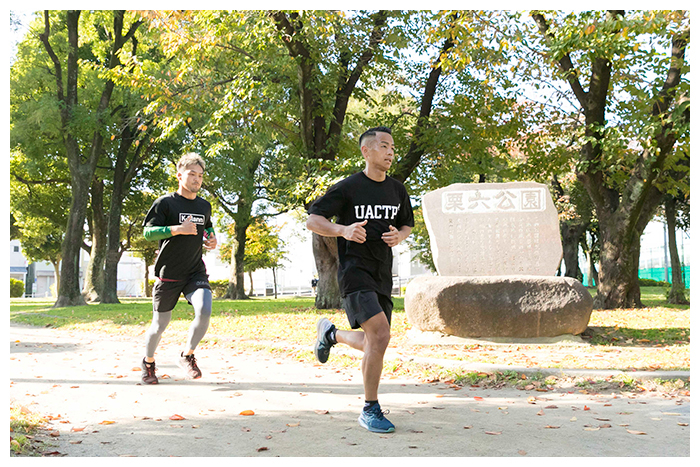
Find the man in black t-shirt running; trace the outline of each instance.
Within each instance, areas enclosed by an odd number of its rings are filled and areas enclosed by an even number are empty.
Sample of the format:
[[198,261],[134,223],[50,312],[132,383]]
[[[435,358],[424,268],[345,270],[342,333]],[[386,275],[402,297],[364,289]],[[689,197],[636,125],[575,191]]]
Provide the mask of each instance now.
[[153,291],[153,321],[146,333],[146,345],[145,356],[142,362],[142,381],[146,384],[158,384],[154,355],[163,333],[171,320],[172,312],[181,294],[193,305],[195,316],[189,330],[187,343],[178,360],[178,364],[185,372],[186,377],[192,379],[200,378],[202,374],[196,362],[194,351],[208,329],[212,308],[212,296],[205,265],[202,259],[202,248],[215,249],[217,241],[211,220],[211,204],[197,195],[202,183],[205,164],[200,155],[189,153],[181,157],[177,165],[178,191],[156,199],[144,220],[144,237],[148,240],[159,241],[159,251],[155,265],[156,282]]
[[[365,406],[358,420],[362,426],[371,431],[384,433],[395,431],[394,425],[385,418],[378,402],[378,388],[381,376],[384,355],[390,339],[390,326],[393,303],[391,298],[392,282],[392,248],[408,237],[414,224],[413,213],[407,192],[402,183],[386,175],[394,158],[394,144],[390,128],[378,127],[366,131],[359,139],[360,148],[365,161],[365,169],[332,186],[325,195],[314,202],[309,209],[307,228],[320,235],[337,238],[339,259],[338,279],[344,308],[353,331],[338,330],[326,317],[317,322],[317,339],[314,350],[318,360],[323,363],[327,361],[332,346],[339,342],[364,352],[362,367],[365,396]],[[329,219],[337,216],[334,224]]]

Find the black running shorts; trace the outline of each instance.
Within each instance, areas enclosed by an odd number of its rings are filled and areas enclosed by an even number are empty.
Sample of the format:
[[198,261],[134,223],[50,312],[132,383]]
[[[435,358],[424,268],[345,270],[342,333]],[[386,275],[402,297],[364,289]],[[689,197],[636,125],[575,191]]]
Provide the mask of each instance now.
[[192,277],[188,280],[181,280],[177,281],[171,280],[162,280],[157,277],[153,290],[153,310],[159,312],[167,312],[173,310],[177,303],[181,294],[186,296],[200,288],[206,288],[211,290],[207,274],[201,274]]
[[374,316],[382,312],[386,314],[389,324],[391,324],[391,318],[393,307],[393,302],[391,298],[373,291],[357,291],[346,295],[343,299],[343,306],[352,329],[356,329],[360,328],[362,324]]

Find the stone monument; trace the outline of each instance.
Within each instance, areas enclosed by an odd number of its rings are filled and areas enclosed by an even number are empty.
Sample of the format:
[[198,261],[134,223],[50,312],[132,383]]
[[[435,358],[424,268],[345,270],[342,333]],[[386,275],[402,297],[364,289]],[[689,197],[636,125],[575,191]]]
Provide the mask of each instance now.
[[423,195],[423,213],[430,238],[431,251],[438,275],[414,278],[407,286],[405,300],[406,317],[415,329],[463,337],[503,337],[520,338],[553,337],[565,334],[579,334],[586,329],[592,310],[592,298],[584,286],[575,279],[555,276],[562,254],[558,215],[546,185],[531,182],[455,184]]

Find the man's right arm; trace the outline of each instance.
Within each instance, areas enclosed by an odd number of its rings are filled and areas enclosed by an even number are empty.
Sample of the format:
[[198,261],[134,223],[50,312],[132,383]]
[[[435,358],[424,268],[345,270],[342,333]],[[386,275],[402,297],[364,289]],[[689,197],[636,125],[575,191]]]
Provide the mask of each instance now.
[[177,235],[195,235],[197,231],[196,225],[191,222],[191,217],[188,217],[182,224],[170,226],[148,226],[144,227],[143,236],[150,241],[157,241]]
[[148,226],[144,227],[143,234],[144,238],[149,241],[157,241],[171,237],[173,235],[170,226]]

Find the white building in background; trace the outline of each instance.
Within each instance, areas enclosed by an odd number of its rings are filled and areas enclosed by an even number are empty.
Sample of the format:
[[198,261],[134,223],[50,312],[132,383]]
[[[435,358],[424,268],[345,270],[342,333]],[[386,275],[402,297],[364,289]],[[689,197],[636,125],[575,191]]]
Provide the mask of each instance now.
[[54,266],[48,262],[29,263],[23,255],[21,251],[21,243],[17,240],[10,240],[10,277],[17,279],[25,283],[25,296],[27,296],[27,277],[34,277],[29,294],[37,297],[50,297],[55,294],[55,273]]
[[[25,297],[47,298],[56,296],[56,280],[54,266],[47,261],[31,263],[22,255],[21,244],[18,240],[10,240],[10,277],[20,280],[25,283]],[[143,281],[145,266],[142,260],[133,256],[128,252],[124,252],[118,266],[118,279],[117,290],[118,296],[131,297],[143,296]],[[80,271],[79,282],[82,290],[84,272],[89,264],[89,255],[82,249],[80,255]],[[32,279],[31,289],[27,289],[27,279]]]

